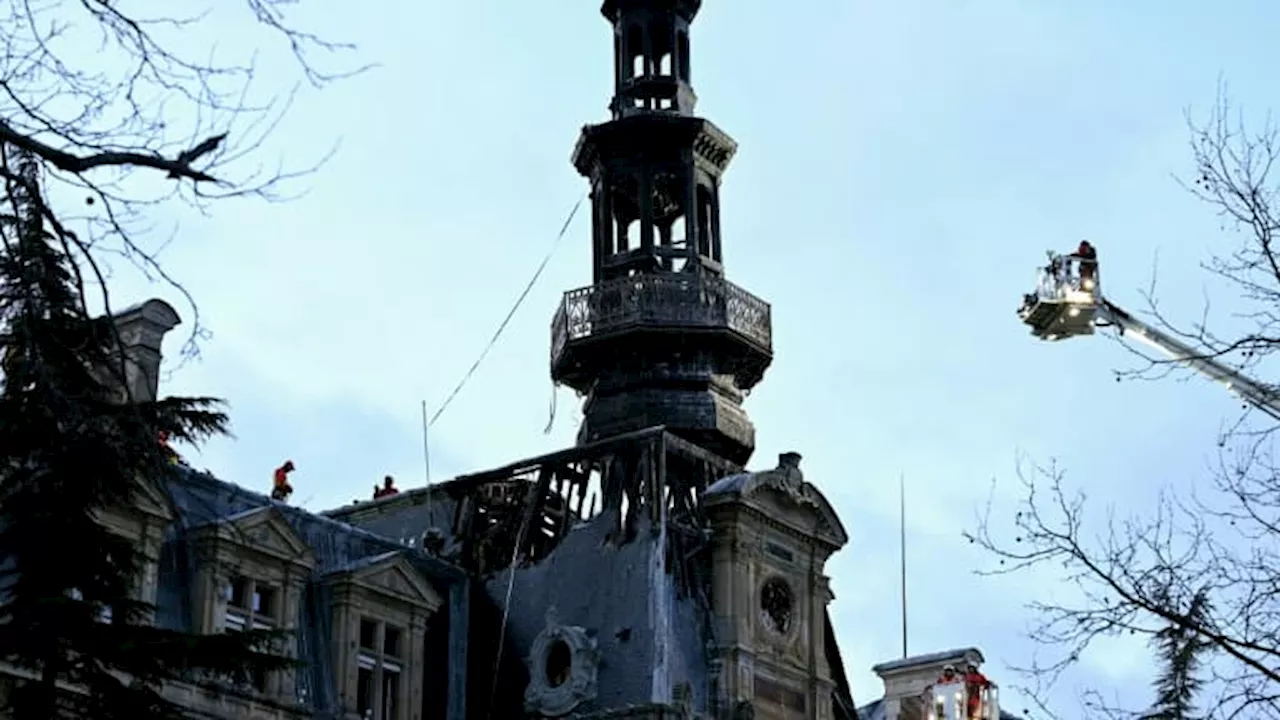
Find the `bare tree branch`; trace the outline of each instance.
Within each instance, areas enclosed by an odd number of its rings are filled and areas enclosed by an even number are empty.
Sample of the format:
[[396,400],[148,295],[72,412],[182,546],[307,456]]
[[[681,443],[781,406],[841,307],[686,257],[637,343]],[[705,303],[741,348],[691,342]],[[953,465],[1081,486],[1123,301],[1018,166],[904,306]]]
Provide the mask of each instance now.
[[84,156],[78,156],[59,150],[13,130],[6,122],[0,119],[0,141],[31,152],[47,161],[58,169],[77,174],[105,166],[120,166],[124,165],[167,170],[169,178],[189,178],[196,181],[217,182],[213,177],[192,168],[191,163],[213,152],[227,137],[226,133],[209,137],[194,147],[181,152],[174,159],[167,159],[154,154],[124,151],[106,151]]
[[[92,263],[97,305],[105,304],[104,282],[111,273],[109,257],[124,258],[150,280],[161,281],[185,296],[191,320],[183,357],[194,357],[206,330],[192,296],[162,268],[147,237],[155,230],[153,208],[176,200],[205,213],[214,201],[235,197],[254,197],[274,201],[297,196],[288,184],[315,171],[334,152],[321,150],[312,161],[290,168],[262,157],[265,142],[291,105],[298,86],[266,87],[258,65],[259,50],[268,55],[275,75],[292,67],[299,82],[314,89],[364,70],[369,66],[344,67],[339,55],[354,49],[300,28],[293,18],[300,6],[295,0],[238,0],[232,3],[212,3],[194,13],[95,0],[0,0],[0,144],[30,152],[41,160],[45,193],[62,228],[76,226],[76,261]],[[240,56],[217,45],[219,31],[238,21],[242,36]],[[321,67],[329,58],[339,59],[330,67]]]
[[[1100,639],[1123,636],[1150,640],[1172,631],[1207,652],[1201,708],[1211,718],[1280,718],[1280,473],[1272,455],[1274,422],[1256,422],[1247,410],[1226,424],[1218,439],[1218,462],[1209,482],[1181,495],[1164,489],[1149,509],[1118,518],[1113,511],[1086,514],[1086,497],[1069,489],[1062,471],[1054,466],[1019,468],[1024,498],[1009,527],[992,518],[990,505],[969,537],[997,561],[992,573],[1050,572],[1064,580],[1075,596],[1032,603],[1036,620],[1030,635],[1042,651],[1021,672],[1035,701],[1043,703],[1065,670],[1079,663]],[[1182,324],[1163,314],[1154,274],[1145,295],[1147,313],[1159,327],[1195,348],[1202,357],[1212,358],[1255,377],[1266,377],[1280,344],[1280,186],[1275,171],[1280,154],[1280,132],[1269,120],[1249,128],[1222,88],[1204,120],[1187,115],[1194,174],[1178,181],[1194,197],[1209,205],[1222,220],[1223,238],[1231,243],[1202,266],[1231,291],[1230,314],[1211,317],[1208,297],[1198,320]],[[1163,718],[1149,709],[1126,708],[1096,687],[1083,694],[1084,715],[1111,718]],[[1182,360],[1151,357],[1125,344],[1142,362],[1136,367],[1117,372],[1117,378],[1159,379],[1186,368]]]

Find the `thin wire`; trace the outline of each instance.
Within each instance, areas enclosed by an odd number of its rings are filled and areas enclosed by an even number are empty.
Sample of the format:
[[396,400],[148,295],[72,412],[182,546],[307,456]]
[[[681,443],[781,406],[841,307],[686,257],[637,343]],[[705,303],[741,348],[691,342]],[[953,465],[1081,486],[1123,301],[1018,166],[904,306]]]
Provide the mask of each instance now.
[[486,720],[491,720],[498,688],[499,674],[505,642],[506,629],[508,621],[512,595],[514,590],[516,567],[519,556],[519,548],[517,545],[513,551],[512,561],[508,569],[509,578],[504,600],[502,620],[499,631],[497,650],[493,671],[490,698]]
[[428,431],[429,425],[427,419],[427,404],[424,399],[421,404],[423,423],[422,433],[423,435],[423,448],[425,475],[426,485],[430,487],[431,481],[429,445],[429,438]]
[[[493,347],[545,269],[587,195],[585,192],[574,204],[558,233],[555,240],[510,310],[507,314],[482,352],[431,418],[425,424],[425,428],[434,424],[476,371],[481,363]],[[519,546],[513,548],[511,563],[508,568],[509,577],[503,605],[502,621],[499,630],[497,654],[495,660],[488,715],[492,716],[494,699],[496,695],[500,668],[515,581],[515,570],[519,555]],[[423,405],[425,418],[425,400]]]
[[[422,400],[421,406],[422,414],[422,426],[424,466],[426,485],[426,516],[431,527],[435,528],[435,519],[432,513],[432,499],[430,462],[427,405],[426,401]],[[425,546],[425,534],[417,541]]]
[[545,269],[560,242],[563,238],[576,214],[586,197],[585,192],[573,206],[559,232],[552,246],[542,260],[531,278],[511,309],[501,323],[488,343],[479,356],[428,422],[428,426],[433,425],[473,375],[489,352],[495,345],[501,335]]

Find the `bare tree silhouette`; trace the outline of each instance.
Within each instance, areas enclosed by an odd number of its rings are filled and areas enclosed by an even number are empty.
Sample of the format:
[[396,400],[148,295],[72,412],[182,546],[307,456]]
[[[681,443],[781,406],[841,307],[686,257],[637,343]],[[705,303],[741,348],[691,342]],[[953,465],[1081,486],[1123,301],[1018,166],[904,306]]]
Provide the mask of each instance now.
[[[1269,445],[1274,422],[1246,412],[1225,427],[1219,441],[1218,466],[1206,486],[1188,494],[1164,490],[1148,510],[1134,509],[1121,520],[1110,512],[1090,518],[1084,494],[1070,489],[1059,467],[1031,465],[1018,470],[1026,494],[1008,533],[995,526],[989,506],[969,539],[989,551],[998,562],[992,573],[1050,572],[1062,575],[1080,592],[1077,601],[1033,603],[1036,620],[1031,634],[1042,650],[1021,670],[1029,682],[1028,691],[1042,714],[1055,716],[1045,699],[1061,675],[1100,638],[1125,635],[1158,640],[1174,633],[1203,662],[1202,715],[1213,718],[1280,718],[1280,480]],[[1271,369],[1266,360],[1280,348],[1280,264],[1276,244],[1280,230],[1280,185],[1273,171],[1280,153],[1280,138],[1270,121],[1251,129],[1230,103],[1224,86],[1207,118],[1200,122],[1188,115],[1195,175],[1179,182],[1222,217],[1223,239],[1233,244],[1204,263],[1204,270],[1222,279],[1234,294],[1231,322],[1210,320],[1208,308],[1197,322],[1179,323],[1162,313],[1154,281],[1147,295],[1147,312],[1157,324],[1197,348],[1203,357],[1213,357],[1264,379]],[[1118,378],[1158,379],[1180,369],[1176,361],[1139,354],[1139,364],[1118,372]],[[1123,709],[1096,688],[1084,696],[1085,711],[1108,717],[1142,717],[1152,711]]]
[[264,170],[251,164],[262,142],[287,108],[292,94],[286,91],[256,102],[255,65],[194,59],[215,56],[195,39],[221,13],[246,10],[241,29],[264,28],[266,41],[283,42],[303,82],[322,85],[347,73],[319,71],[312,55],[345,49],[295,28],[284,15],[292,0],[251,0],[211,4],[207,12],[182,19],[166,13],[149,18],[107,0],[14,0],[0,5],[0,364],[0,660],[29,675],[7,697],[0,714],[22,720],[65,718],[182,718],[186,711],[163,694],[171,681],[240,685],[295,666],[282,652],[285,634],[270,629],[202,635],[151,624],[152,609],[134,594],[143,560],[141,547],[105,527],[99,512],[130,501],[144,484],[176,471],[161,436],[195,443],[226,430],[226,416],[213,398],[143,398],[130,396],[123,348],[111,314],[104,259],[114,253],[183,292],[195,317],[186,352],[195,352],[201,331],[196,303],[143,244],[150,213],[167,200],[186,202],[204,211],[216,200],[243,195],[279,200],[282,183],[317,168]]
[[[148,16],[107,0],[11,0],[0,4],[0,143],[32,153],[42,166],[48,228],[64,241],[107,311],[111,308],[102,262],[109,256],[124,257],[151,278],[169,284],[183,295],[192,316],[184,355],[196,354],[204,329],[195,300],[158,262],[149,213],[166,202],[177,200],[206,212],[215,200],[251,195],[268,201],[288,199],[289,182],[316,170],[333,151],[319,151],[306,165],[289,168],[260,157],[264,142],[288,110],[300,86],[320,87],[366,69],[342,59],[352,46],[329,41],[295,26],[288,13],[299,8],[296,0],[240,0],[230,3],[208,3],[204,10],[180,17],[166,4],[157,4]],[[292,62],[294,80],[287,88],[263,87],[253,47],[240,59],[212,43],[226,28],[279,50]]]

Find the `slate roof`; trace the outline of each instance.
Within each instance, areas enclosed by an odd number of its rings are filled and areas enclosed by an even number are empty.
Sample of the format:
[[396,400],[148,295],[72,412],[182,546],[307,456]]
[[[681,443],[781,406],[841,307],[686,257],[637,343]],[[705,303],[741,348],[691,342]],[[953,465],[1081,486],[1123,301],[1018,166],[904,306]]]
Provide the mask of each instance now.
[[[467,684],[466,709],[491,708],[495,718],[520,709],[529,671],[522,660],[549,619],[592,630],[604,659],[598,671],[598,697],[578,710],[587,712],[670,702],[677,683],[688,683],[696,711],[708,708],[708,645],[715,644],[706,588],[683,593],[664,565],[668,550],[664,532],[652,532],[642,518],[631,541],[604,551],[609,524],[605,514],[575,526],[541,562],[489,576],[461,607],[461,617],[448,619],[446,631],[429,629],[429,665],[447,665],[449,677],[461,670],[472,679]],[[176,518],[166,533],[159,565],[156,623],[163,627],[191,631],[195,600],[193,591],[200,562],[192,542],[193,530],[230,521],[273,506],[313,552],[316,565],[302,597],[297,654],[308,663],[297,679],[298,700],[319,718],[337,718],[338,706],[332,659],[331,594],[322,579],[333,573],[356,570],[403,555],[440,588],[471,584],[463,569],[418,551],[417,545],[427,528],[448,530],[454,506],[448,501],[386,503],[384,511],[357,520],[377,532],[297,508],[191,468],[178,467],[161,483]],[[850,718],[853,703],[828,618],[828,658],[837,682],[838,718]],[[441,695],[446,689],[445,673],[430,673],[428,693]],[[461,620],[463,660],[459,661],[453,632]],[[452,600],[442,614],[459,612]]]
[[305,587],[297,638],[297,655],[308,663],[297,679],[298,700],[322,716],[337,712],[336,685],[334,679],[330,592],[321,579],[331,573],[360,569],[402,554],[438,587],[467,582],[465,572],[451,564],[407,549],[398,542],[324,516],[312,514],[190,468],[178,467],[163,483],[176,517],[166,536],[160,559],[157,595],[157,626],[189,631],[193,628],[194,580],[200,565],[190,539],[190,532],[213,523],[227,522],[269,506],[275,507],[315,555],[316,565],[311,581]]
[[[608,515],[601,514],[572,528],[558,545],[538,563],[496,573],[484,581],[485,594],[504,632],[504,654],[523,659],[550,618],[560,625],[580,626],[593,632],[604,661],[598,669],[598,698],[577,709],[581,713],[671,700],[673,682],[689,682],[695,708],[706,708],[706,631],[710,624],[701,599],[678,596],[673,578],[664,568],[665,539],[652,533],[642,519],[632,541],[605,550],[605,537],[610,528]],[[367,504],[332,512],[357,517],[361,525],[398,538],[419,538],[430,528],[448,531],[454,504],[443,484],[435,487],[431,502],[425,500],[426,489],[402,492],[393,502]],[[528,668],[509,662],[502,678],[488,681],[505,688],[524,688]]]

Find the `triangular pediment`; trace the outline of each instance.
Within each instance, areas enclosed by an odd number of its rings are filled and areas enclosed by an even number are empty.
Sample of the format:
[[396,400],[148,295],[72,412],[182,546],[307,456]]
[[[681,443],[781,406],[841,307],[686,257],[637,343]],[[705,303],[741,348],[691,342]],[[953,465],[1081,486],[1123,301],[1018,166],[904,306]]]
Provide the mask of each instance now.
[[275,506],[264,506],[226,519],[221,525],[219,534],[225,538],[248,546],[257,551],[310,567],[314,567],[314,556],[309,546],[296,532]]
[[168,525],[176,517],[167,495],[152,483],[143,478],[134,483],[134,492],[126,498],[101,509],[93,514],[100,520],[113,527],[117,531],[129,537],[139,537],[144,528]]
[[798,467],[798,454],[782,454],[778,468],[763,471],[739,473],[722,478],[709,486],[703,493],[703,501],[706,507],[723,507],[741,504],[748,506],[766,517],[789,526],[799,533],[816,536],[834,549],[844,546],[848,540],[847,533],[834,509],[815,485],[805,481]]
[[794,486],[789,486],[776,483],[762,482],[748,487],[743,499],[759,508],[769,516],[787,523],[804,532],[812,532],[837,548],[846,544],[848,539],[847,533],[834,509],[819,490],[810,483],[804,482]]
[[351,579],[375,591],[393,596],[433,611],[442,604],[442,596],[403,555],[398,553],[388,559],[351,572]]
[[168,522],[173,520],[174,514],[168,497],[155,483],[148,479],[140,479],[137,484],[136,492],[133,499],[135,507],[141,512]]

